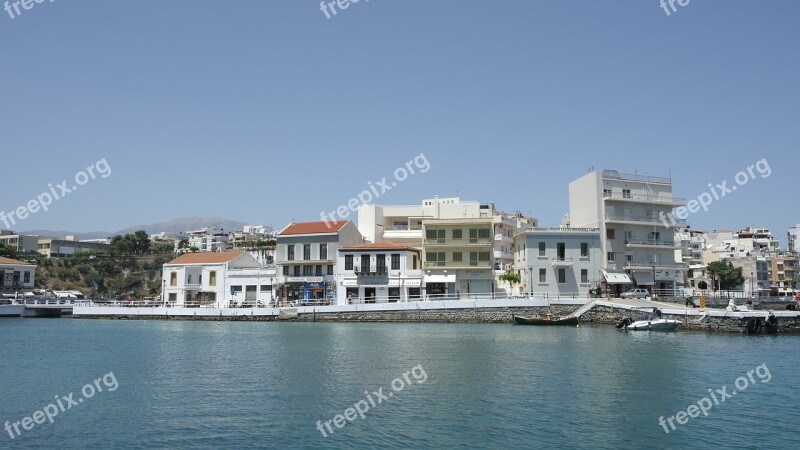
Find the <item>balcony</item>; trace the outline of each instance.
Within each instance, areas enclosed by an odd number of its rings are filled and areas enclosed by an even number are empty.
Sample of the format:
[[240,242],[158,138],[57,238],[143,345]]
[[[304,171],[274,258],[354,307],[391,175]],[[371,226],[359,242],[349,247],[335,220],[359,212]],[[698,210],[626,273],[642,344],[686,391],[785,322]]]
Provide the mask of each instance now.
[[385,266],[373,266],[369,267],[355,267],[353,272],[357,275],[384,275],[388,274],[388,268]]
[[627,247],[634,248],[679,248],[681,247],[680,243],[676,243],[675,241],[664,240],[650,239],[629,239],[624,241]]
[[462,239],[426,239],[423,241],[423,245],[429,247],[443,246],[458,247],[483,246],[493,245],[494,241],[490,238],[464,238]]
[[656,204],[671,206],[683,206],[687,203],[685,198],[676,197],[664,195],[659,196],[655,196],[649,193],[641,193],[633,192],[629,194],[623,193],[604,193],[604,199],[639,203]]
[[573,266],[574,262],[573,258],[566,258],[562,257],[560,258],[553,258],[552,263],[553,267],[569,267]]
[[639,261],[626,261],[624,268],[627,269],[651,269],[651,271],[654,267],[658,269],[688,270],[688,265],[684,263],[669,263],[661,262]]
[[621,180],[643,182],[648,183],[671,184],[671,178],[659,177],[654,177],[646,175],[630,174],[621,173],[615,170],[606,169],[602,171],[602,176],[604,179]]
[[184,287],[187,290],[198,290],[202,289],[202,284],[200,283],[186,283]]
[[686,226],[687,221],[673,218],[675,223],[665,215],[663,221],[658,217],[648,217],[612,214],[614,215],[608,214],[605,217],[606,222],[610,222],[627,223],[641,225],[659,225],[664,226],[665,222],[668,226],[677,227],[681,227]]
[[497,242],[500,242],[513,243],[513,238],[510,237],[500,233],[499,233],[494,236],[494,240]]

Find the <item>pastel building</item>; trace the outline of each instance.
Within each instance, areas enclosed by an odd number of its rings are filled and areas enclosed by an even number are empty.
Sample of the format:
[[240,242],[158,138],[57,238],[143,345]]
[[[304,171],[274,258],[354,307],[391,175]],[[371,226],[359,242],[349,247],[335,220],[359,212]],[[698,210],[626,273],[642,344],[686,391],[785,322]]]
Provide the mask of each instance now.
[[422,274],[420,249],[389,242],[379,242],[340,248],[338,252],[338,271],[337,300],[338,304],[387,303],[417,301],[422,300]]
[[521,294],[552,297],[570,296],[579,297],[590,297],[590,290],[598,288],[603,276],[604,262],[602,256],[600,232],[598,228],[563,228],[536,228],[518,233],[515,237],[515,262],[514,267],[521,279],[519,290]]
[[279,293],[281,301],[296,304],[314,303],[319,304],[334,304],[337,289],[336,280],[337,253],[340,247],[350,247],[364,243],[361,235],[355,225],[349,221],[291,223],[279,232],[276,239],[276,261],[281,289]]
[[209,252],[183,254],[163,266],[163,300],[174,306],[221,307],[269,305],[274,299],[274,286],[277,276],[274,268],[266,268],[247,252],[239,251]]

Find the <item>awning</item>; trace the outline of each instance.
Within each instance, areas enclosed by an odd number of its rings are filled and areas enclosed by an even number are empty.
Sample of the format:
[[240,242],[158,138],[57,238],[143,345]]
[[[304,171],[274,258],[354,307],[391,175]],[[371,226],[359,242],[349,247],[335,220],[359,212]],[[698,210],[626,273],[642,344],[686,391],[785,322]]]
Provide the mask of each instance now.
[[653,275],[652,271],[634,271],[634,278],[637,285],[646,286],[651,286],[655,284]]
[[456,279],[455,274],[451,275],[425,275],[425,283],[455,283]]
[[607,284],[633,284],[630,278],[627,274],[621,273],[613,273],[605,271],[601,271],[605,279]]

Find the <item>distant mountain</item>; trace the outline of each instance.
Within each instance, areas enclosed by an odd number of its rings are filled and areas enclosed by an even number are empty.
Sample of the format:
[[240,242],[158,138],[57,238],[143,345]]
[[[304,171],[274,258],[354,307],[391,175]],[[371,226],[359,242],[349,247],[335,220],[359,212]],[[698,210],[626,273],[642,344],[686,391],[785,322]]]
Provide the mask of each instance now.
[[165,232],[174,234],[204,228],[219,228],[228,231],[241,231],[243,227],[248,223],[225,219],[218,217],[186,217],[182,218],[177,218],[166,222],[130,227],[119,231],[114,234],[128,234],[140,230],[144,230],[150,234]]
[[97,239],[107,238],[116,235],[129,234],[139,230],[144,230],[149,234],[164,232],[175,234],[188,231],[197,230],[203,228],[220,228],[226,231],[241,231],[243,227],[247,223],[225,219],[218,217],[183,217],[164,222],[130,227],[119,231],[115,233],[102,231],[98,232],[84,232],[41,230],[20,231],[21,234],[48,236],[56,237],[75,236],[80,240]]

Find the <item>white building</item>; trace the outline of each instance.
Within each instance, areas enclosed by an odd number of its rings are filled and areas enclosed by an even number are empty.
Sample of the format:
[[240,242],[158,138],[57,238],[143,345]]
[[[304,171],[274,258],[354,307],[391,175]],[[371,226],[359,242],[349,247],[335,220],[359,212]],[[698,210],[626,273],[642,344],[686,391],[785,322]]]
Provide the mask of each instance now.
[[372,243],[340,248],[338,252],[338,269],[337,300],[339,304],[384,303],[418,301],[422,300],[422,276],[420,250],[415,248],[388,242]]
[[787,232],[788,247],[788,251],[794,253],[800,252],[800,246],[798,246],[798,236],[800,236],[800,224],[798,224],[793,227],[789,228]]
[[38,251],[38,241],[39,237],[34,235],[23,235],[4,230],[0,230],[0,244],[5,244],[11,247],[15,251],[19,253],[34,253]]
[[[674,237],[674,228],[686,227],[684,211],[679,208],[673,215],[673,208],[685,206],[686,200],[672,196],[672,179],[633,174],[623,174],[613,170],[592,171],[569,184],[570,218],[572,227],[598,227],[601,233],[601,243],[606,271],[616,283],[629,280],[641,287],[672,291],[683,278],[688,266],[681,261],[676,261],[675,254],[682,246]],[[621,282],[611,294],[619,294],[626,286]]]
[[188,252],[195,248],[200,252],[222,252],[226,250],[229,236],[224,230],[206,227],[199,230],[191,231],[187,232],[185,237],[188,241],[188,248],[176,248],[179,253],[184,252]]
[[589,297],[591,289],[600,287],[604,265],[599,228],[537,228],[518,233],[515,237],[515,261],[514,268],[520,276],[521,280],[519,291],[528,295],[555,297],[564,296]]
[[177,306],[222,307],[267,305],[273,301],[273,289],[277,276],[274,268],[266,268],[245,251],[188,253],[173,260],[163,266],[163,291],[162,298],[171,304]]
[[35,280],[36,265],[31,264],[4,257],[0,257],[0,293],[12,294],[20,290],[30,290],[34,288]]
[[281,287],[280,296],[281,302],[296,304],[302,303],[335,304],[337,252],[340,247],[350,247],[364,243],[361,235],[355,225],[349,221],[291,223],[277,234],[277,244],[276,259]]

